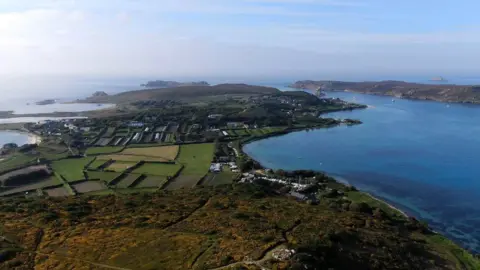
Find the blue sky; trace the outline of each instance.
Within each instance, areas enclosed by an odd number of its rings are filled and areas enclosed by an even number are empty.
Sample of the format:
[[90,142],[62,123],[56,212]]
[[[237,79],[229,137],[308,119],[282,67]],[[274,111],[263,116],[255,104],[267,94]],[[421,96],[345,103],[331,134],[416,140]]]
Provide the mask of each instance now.
[[411,0],[398,1],[378,0],[123,0],[0,0],[0,72],[3,76],[20,75],[45,75],[154,76],[159,78],[219,76],[258,77],[292,76],[301,78],[364,77],[423,74],[427,76],[474,73],[480,61],[480,17],[476,14],[480,7],[480,1],[468,0],[451,1]]

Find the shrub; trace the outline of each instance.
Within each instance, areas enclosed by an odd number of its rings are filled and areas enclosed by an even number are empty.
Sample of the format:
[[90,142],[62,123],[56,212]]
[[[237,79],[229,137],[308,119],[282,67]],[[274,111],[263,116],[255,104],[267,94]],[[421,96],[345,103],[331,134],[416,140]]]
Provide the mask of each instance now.
[[221,261],[222,266],[223,265],[227,265],[233,261],[235,259],[231,256],[229,255],[224,257],[223,257]]
[[275,238],[274,236],[268,235],[266,237],[265,235],[262,239],[263,242],[267,243],[272,242]]
[[238,212],[234,214],[233,217],[233,218],[238,219],[245,220],[249,219],[249,216],[247,214],[240,212]]
[[355,203],[350,204],[350,208],[349,206],[350,211],[365,213],[371,213],[371,209],[369,205],[363,202],[357,203],[353,202]]

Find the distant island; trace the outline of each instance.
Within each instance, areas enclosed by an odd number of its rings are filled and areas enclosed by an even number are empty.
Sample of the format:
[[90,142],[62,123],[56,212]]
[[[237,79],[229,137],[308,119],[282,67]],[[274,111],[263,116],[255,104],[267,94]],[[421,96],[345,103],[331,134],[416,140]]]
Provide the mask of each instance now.
[[238,94],[246,95],[253,94],[268,94],[280,92],[275,88],[242,84],[221,84],[213,86],[205,85],[200,85],[176,87],[160,87],[148,89],[129,91],[113,95],[101,94],[97,93],[86,99],[76,101],[82,103],[104,103],[121,104],[130,103],[136,101],[161,101],[159,100],[183,101],[202,98],[207,98],[212,96],[216,96]]
[[[383,81],[369,81],[359,82],[337,81],[319,81],[305,80],[303,81],[298,81],[291,85],[292,88],[301,89],[308,89],[314,91],[343,91],[379,95],[393,96],[400,98],[426,100],[430,100],[442,102],[473,103],[480,104],[480,85],[466,85],[444,84],[425,84],[391,80]],[[438,77],[436,81],[442,80],[447,81],[442,77]]]
[[440,77],[434,77],[431,79],[430,80],[430,81],[437,82],[448,82],[448,80],[443,77],[439,76]]
[[40,102],[35,102],[36,105],[48,105],[55,104],[56,102],[56,100],[54,99],[46,99],[48,100],[38,101]]
[[158,88],[165,87],[165,88],[169,87],[173,87],[192,86],[209,86],[209,83],[204,81],[196,82],[184,82],[170,81],[157,80],[153,81],[150,81],[145,84],[141,84],[142,87],[154,88]]

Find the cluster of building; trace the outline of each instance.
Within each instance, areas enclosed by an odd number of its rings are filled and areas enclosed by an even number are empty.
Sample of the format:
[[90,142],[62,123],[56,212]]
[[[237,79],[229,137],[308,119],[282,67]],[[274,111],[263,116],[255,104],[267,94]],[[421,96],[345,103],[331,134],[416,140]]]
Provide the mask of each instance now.
[[243,173],[242,177],[240,181],[242,183],[252,183],[259,180],[264,180],[281,184],[286,186],[290,186],[295,190],[302,190],[306,189],[309,185],[310,184],[302,184],[291,181],[288,181],[281,179],[259,175],[254,174],[250,173]]
[[237,173],[241,171],[239,169],[235,162],[229,162],[227,163],[212,163],[210,167],[210,172],[217,173],[219,173],[223,171],[223,167],[226,166],[228,166],[232,173]]

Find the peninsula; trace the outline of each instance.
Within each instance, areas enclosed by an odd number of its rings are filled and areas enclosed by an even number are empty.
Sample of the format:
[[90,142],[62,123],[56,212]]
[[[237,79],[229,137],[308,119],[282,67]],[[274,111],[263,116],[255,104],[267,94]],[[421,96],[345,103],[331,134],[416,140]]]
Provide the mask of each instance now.
[[323,112],[361,109],[366,107],[336,99],[321,97],[302,91],[283,92],[273,88],[245,85],[217,85],[134,91],[116,95],[96,95],[91,99],[110,99],[121,104],[122,112],[107,116],[26,124],[22,128],[43,138],[41,143],[8,149],[0,158],[0,216],[4,221],[0,233],[0,269],[81,269],[85,268],[134,269],[375,269],[479,269],[480,263],[473,255],[442,236],[432,232],[428,225],[405,215],[351,186],[343,185],[321,172],[272,170],[264,168],[241,150],[243,145],[249,142],[300,130],[360,124],[357,120],[324,118]]
[[318,81],[306,80],[304,81],[298,81],[291,86],[292,88],[328,91],[345,91],[369,94],[394,96],[400,98],[426,100],[430,100],[442,102],[469,103],[480,104],[480,85],[465,85],[443,84],[424,84],[401,81],[372,81],[358,82],[336,81]]

